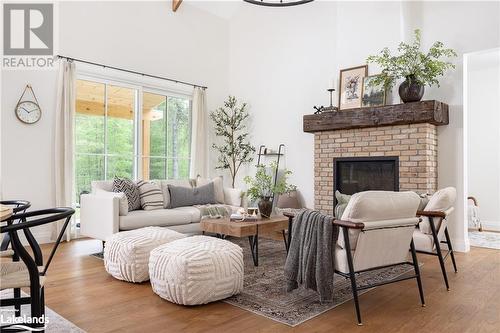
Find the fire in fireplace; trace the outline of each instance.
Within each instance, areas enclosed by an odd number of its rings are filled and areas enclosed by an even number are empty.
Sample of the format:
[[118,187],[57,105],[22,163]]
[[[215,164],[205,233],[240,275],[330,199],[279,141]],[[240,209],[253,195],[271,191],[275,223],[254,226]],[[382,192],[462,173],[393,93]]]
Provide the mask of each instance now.
[[358,157],[334,158],[334,189],[346,194],[352,194],[363,191],[374,190],[399,191],[399,157],[388,157]]

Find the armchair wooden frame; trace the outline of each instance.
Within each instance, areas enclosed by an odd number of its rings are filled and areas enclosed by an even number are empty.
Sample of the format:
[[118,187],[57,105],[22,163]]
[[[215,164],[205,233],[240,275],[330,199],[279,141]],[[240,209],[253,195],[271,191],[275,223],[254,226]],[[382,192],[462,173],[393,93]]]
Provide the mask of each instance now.
[[[450,290],[445,264],[445,260],[449,255],[451,258],[455,274],[458,272],[455,258],[449,234],[447,225],[444,226],[444,230],[445,240],[440,242],[438,235],[438,231],[436,229],[435,219],[440,219],[442,223],[447,216],[445,212],[439,211],[417,211],[417,216],[424,216],[429,218],[429,222],[436,251],[434,252],[422,251],[420,250],[416,252],[419,253],[436,256],[438,257],[445,284],[448,291]],[[446,244],[448,248],[444,256],[441,248],[440,244]]]
[[[358,291],[397,282],[416,278],[422,307],[425,307],[425,302],[423,289],[419,267],[414,244],[412,238],[410,245],[410,250],[412,257],[412,262],[402,262],[389,265],[380,266],[357,271],[354,270],[354,266],[349,235],[349,229],[363,230],[365,226],[364,223],[354,222],[339,220],[334,220],[333,224],[342,228],[349,272],[348,274],[335,270],[336,273],[346,278],[350,279],[358,325],[362,326],[358,295]],[[401,277],[389,280],[366,285],[359,286],[356,281],[356,274],[389,267],[399,266],[402,265],[408,265],[413,266],[415,273],[414,275]],[[379,229],[370,229],[363,232],[368,232]]]

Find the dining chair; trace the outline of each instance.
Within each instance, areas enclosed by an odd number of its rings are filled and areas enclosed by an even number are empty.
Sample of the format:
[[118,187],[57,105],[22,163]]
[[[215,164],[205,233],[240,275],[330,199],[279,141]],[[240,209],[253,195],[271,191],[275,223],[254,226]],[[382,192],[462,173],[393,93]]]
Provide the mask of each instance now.
[[[5,307],[14,306],[16,310],[15,316],[21,316],[20,309],[22,304],[30,304],[31,308],[30,320],[22,324],[42,332],[45,328],[45,312],[44,289],[47,277],[47,271],[53,259],[57,249],[74,212],[73,208],[53,208],[43,210],[20,213],[13,215],[12,219],[20,222],[0,227],[0,233],[9,235],[15,255],[19,256],[20,261],[4,261],[0,262],[0,266],[1,290],[12,289],[29,288],[30,292],[30,296],[18,297],[9,298],[0,300],[0,307]],[[30,230],[31,228],[56,222],[61,220],[65,220],[46,262],[44,263],[42,252],[39,245]],[[28,251],[21,242],[19,233],[21,230],[25,236],[31,251]],[[0,327],[2,331],[17,331],[17,329],[12,327],[15,324],[10,324]]]

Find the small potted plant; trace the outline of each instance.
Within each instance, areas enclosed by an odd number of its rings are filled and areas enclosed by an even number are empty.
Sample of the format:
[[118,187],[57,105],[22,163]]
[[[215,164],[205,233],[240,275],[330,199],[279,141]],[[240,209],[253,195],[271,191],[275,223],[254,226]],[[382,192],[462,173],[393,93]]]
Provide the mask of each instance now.
[[243,179],[248,186],[247,194],[250,199],[254,201],[258,200],[258,205],[259,211],[262,217],[267,218],[271,216],[273,203],[270,197],[292,191],[296,189],[296,187],[287,183],[287,178],[293,173],[286,169],[282,175],[274,185],[273,175],[276,174],[277,166],[277,162],[270,163],[270,169],[271,173],[266,172],[266,165],[258,165],[256,173],[254,178],[247,176]]
[[370,85],[377,86],[383,84],[387,91],[394,86],[396,80],[402,78],[406,79],[399,86],[399,94],[403,103],[420,101],[423,97],[425,85],[431,86],[435,84],[439,87],[439,82],[437,78],[443,75],[446,70],[455,68],[455,65],[447,61],[439,60],[443,57],[456,57],[457,55],[453,49],[445,48],[442,42],[436,41],[426,53],[421,52],[421,34],[419,29],[414,31],[414,40],[412,44],[401,42],[398,47],[399,55],[393,56],[388,48],[384,48],[378,55],[372,55],[367,58],[367,63],[377,63],[382,69],[382,74],[371,80]]

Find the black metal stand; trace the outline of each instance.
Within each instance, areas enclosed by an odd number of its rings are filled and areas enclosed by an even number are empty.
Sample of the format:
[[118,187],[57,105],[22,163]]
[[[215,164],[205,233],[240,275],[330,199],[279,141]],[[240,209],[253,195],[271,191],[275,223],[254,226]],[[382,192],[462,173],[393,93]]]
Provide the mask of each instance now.
[[[437,256],[439,261],[445,285],[448,291],[450,291],[449,283],[446,270],[445,264],[445,260],[450,254],[452,262],[454,268],[454,272],[457,273],[457,268],[453,250],[450,237],[448,231],[447,226],[445,226],[444,235],[445,233],[445,241],[439,241],[438,234],[434,222],[434,217],[429,217],[432,235],[436,249],[436,252],[420,251],[415,252],[430,255]],[[440,245],[441,243],[446,244],[448,249],[444,257]],[[443,223],[443,221],[440,222]]]
[[[266,149],[265,145],[261,145],[259,148],[257,166],[261,165],[261,157],[264,156],[272,156],[277,157],[277,166],[274,177],[274,185],[276,185],[278,177],[278,174],[280,162],[280,158],[284,155],[283,150],[286,146],[284,144],[280,144],[277,153],[264,153],[265,149]],[[274,193],[271,199],[274,204]]]

